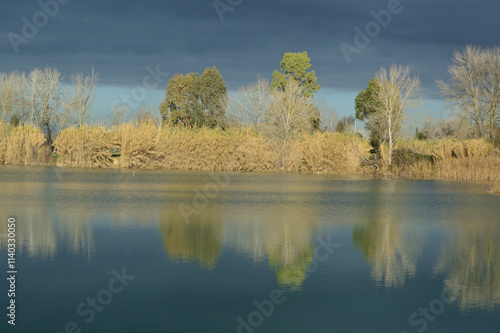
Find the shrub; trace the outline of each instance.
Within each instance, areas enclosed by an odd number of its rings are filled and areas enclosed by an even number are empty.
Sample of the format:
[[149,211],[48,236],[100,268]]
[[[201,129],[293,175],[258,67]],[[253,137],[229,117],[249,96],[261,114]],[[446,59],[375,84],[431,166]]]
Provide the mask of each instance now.
[[34,165],[43,163],[49,154],[49,149],[46,145],[46,141],[42,132],[37,128],[28,125],[15,127],[9,125],[3,124],[1,129],[0,156],[0,160],[3,164],[22,165]]
[[66,129],[61,132],[54,142],[54,145],[59,156],[57,160],[59,164],[75,167],[109,167],[111,164],[111,158],[110,149],[112,146],[112,139],[103,126],[98,125],[93,127],[85,125],[78,128],[72,127]]

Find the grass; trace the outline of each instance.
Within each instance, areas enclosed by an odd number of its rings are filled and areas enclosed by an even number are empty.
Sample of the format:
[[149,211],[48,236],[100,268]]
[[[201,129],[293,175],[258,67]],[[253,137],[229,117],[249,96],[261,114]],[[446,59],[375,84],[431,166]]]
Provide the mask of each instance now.
[[434,141],[424,141],[416,140],[402,141],[398,143],[394,152],[394,162],[390,171],[387,164],[388,154],[388,150],[386,146],[382,146],[382,163],[384,172],[390,172],[394,175],[401,177],[432,178],[451,180],[476,180],[487,181],[500,180],[500,152],[493,144],[481,139],[463,140],[449,139]]
[[40,165],[50,163],[50,150],[43,134],[39,129],[29,126],[24,126],[14,127],[9,124],[0,123],[0,164],[25,165]]
[[263,135],[249,129],[230,128],[225,130],[203,128],[191,129],[169,126],[155,126],[152,122],[134,123],[130,122],[109,128],[98,125],[67,128],[60,133],[54,142],[55,151],[52,155],[46,143],[42,132],[36,128],[28,126],[13,127],[8,124],[0,123],[0,164],[29,165],[56,163],[61,166],[88,167],[154,168],[192,170],[263,172],[318,173],[341,175],[367,174],[378,175],[390,174],[395,177],[434,179],[500,181],[500,150],[485,140],[464,140],[448,139],[436,141],[406,140],[398,141],[393,152],[393,166],[388,168],[388,145],[382,145],[380,155],[375,159],[368,154],[371,148],[367,140],[348,133],[325,133],[303,134],[288,144],[289,148],[284,155],[280,147]]
[[54,142],[54,146],[56,151],[59,156],[56,164],[74,167],[109,167],[112,163],[110,149],[113,144],[112,138],[109,132],[103,126],[92,126],[85,125],[79,128],[71,127],[66,129],[61,132]]

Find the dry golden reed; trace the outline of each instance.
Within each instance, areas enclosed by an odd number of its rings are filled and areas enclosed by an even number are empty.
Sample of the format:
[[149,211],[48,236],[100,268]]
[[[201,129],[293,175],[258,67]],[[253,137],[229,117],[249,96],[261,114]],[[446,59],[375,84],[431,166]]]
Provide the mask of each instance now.
[[[487,181],[500,180],[500,151],[492,144],[482,139],[461,140],[453,139],[446,139],[437,141],[423,141],[413,140],[400,142],[396,147],[396,151],[405,149],[421,155],[419,158],[412,158],[410,163],[394,163],[392,168],[391,173],[397,176],[405,177],[432,178],[452,180],[476,180]],[[387,163],[388,155],[387,145],[383,145],[381,150],[382,152],[382,168],[385,172],[389,172]]]
[[111,136],[104,127],[99,125],[95,126],[84,125],[80,127],[72,127],[62,130],[54,142],[55,149],[58,155],[58,165],[62,165],[74,167],[108,167],[112,164],[110,149],[112,146],[112,140]]
[[161,162],[164,156],[160,145],[161,133],[161,129],[155,126],[152,122],[146,123],[143,122],[136,124],[129,122],[113,129],[113,141],[115,145],[121,149],[120,166],[124,168],[157,168],[161,166]]
[[361,173],[360,155],[366,158],[369,158],[369,152],[371,148],[367,141],[348,133],[315,133],[312,135],[305,135],[295,142],[292,146],[287,165],[287,171],[292,172],[302,172],[323,173],[341,175],[351,175]]
[[[402,140],[397,142],[393,155],[393,166],[388,168],[388,145],[382,145],[379,160],[370,159],[368,140],[349,133],[325,133],[303,134],[290,142],[285,154],[280,145],[274,143],[265,136],[249,129],[230,128],[225,130],[202,128],[191,129],[172,126],[156,126],[153,122],[129,123],[109,128],[98,125],[67,128],[60,133],[54,142],[55,150],[59,156],[57,164],[78,167],[162,168],[169,169],[223,171],[318,173],[341,175],[368,174],[388,174],[399,177],[433,178],[454,180],[500,181],[500,151],[485,140],[464,140],[448,139],[436,141]],[[0,164],[13,164],[22,165],[47,163],[50,152],[41,130],[28,126],[13,127],[8,124],[0,123]],[[122,156],[111,158],[110,148],[119,148]]]
[[264,138],[246,129],[242,130],[230,129],[226,130],[201,128],[192,130],[183,128],[163,127],[162,132],[162,143],[161,148],[166,156],[163,160],[162,167],[172,169],[206,170],[221,171],[270,171],[275,170],[275,153]]
[[0,164],[23,165],[37,165],[47,163],[47,157],[50,152],[43,134],[39,129],[28,125],[24,126],[13,127],[8,124],[2,123],[0,125]]

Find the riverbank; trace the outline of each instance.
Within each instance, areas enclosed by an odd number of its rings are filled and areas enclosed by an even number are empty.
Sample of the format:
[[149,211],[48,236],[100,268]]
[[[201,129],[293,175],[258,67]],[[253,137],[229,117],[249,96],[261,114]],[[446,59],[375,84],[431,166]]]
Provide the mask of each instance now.
[[402,140],[397,143],[394,153],[392,167],[388,165],[388,148],[382,145],[380,156],[371,156],[369,141],[351,133],[323,133],[305,134],[288,143],[285,149],[263,135],[247,129],[192,129],[164,126],[158,127],[150,123],[128,123],[115,127],[91,126],[71,127],[62,131],[54,141],[55,153],[51,152],[42,133],[38,129],[28,126],[11,127],[5,124],[0,130],[0,164],[17,165],[53,165],[71,167],[130,168],[152,168],[184,170],[311,173],[318,173],[338,175],[386,175],[404,178],[493,181],[500,181],[500,150],[484,140],[463,140],[449,139],[434,141]]

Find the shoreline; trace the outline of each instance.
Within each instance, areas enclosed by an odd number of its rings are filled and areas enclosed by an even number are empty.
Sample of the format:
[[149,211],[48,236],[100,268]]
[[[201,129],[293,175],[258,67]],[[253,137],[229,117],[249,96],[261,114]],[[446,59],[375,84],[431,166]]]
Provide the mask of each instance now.
[[[403,180],[426,181],[437,181],[455,183],[470,183],[488,185],[492,188],[488,192],[492,194],[500,194],[500,180],[468,179],[454,179],[434,177],[425,177],[379,174],[369,174],[365,173],[351,174],[339,174],[324,172],[294,172],[274,170],[256,171],[234,170],[219,170],[197,169],[183,169],[161,168],[124,168],[115,166],[105,167],[88,167],[49,164],[17,165],[9,164],[0,164],[0,172],[3,167],[38,168],[55,168],[65,170],[120,170],[127,171],[132,173],[140,171],[175,172],[190,172],[194,173],[198,172],[207,173],[211,173],[215,172],[220,173],[238,174],[259,175],[287,175],[318,176],[329,176],[343,178],[358,178],[362,180],[376,179],[383,180]],[[497,182],[499,185],[495,185]]]
[[483,139],[458,140],[453,138],[431,141],[401,139],[395,144],[392,165],[388,165],[389,156],[387,144],[382,144],[377,155],[370,154],[371,147],[368,140],[352,133],[339,133],[323,132],[305,133],[289,141],[285,148],[276,144],[264,134],[247,129],[230,128],[225,130],[201,128],[193,129],[165,126],[156,126],[150,123],[127,123],[109,128],[98,125],[93,126],[71,127],[63,130],[54,141],[53,148],[49,147],[40,131],[30,126],[22,126],[8,129],[0,139],[0,165],[34,165],[64,167],[177,170],[210,171],[225,171],[259,173],[317,174],[345,176],[360,176],[395,179],[420,179],[482,181],[500,181],[500,149]]

